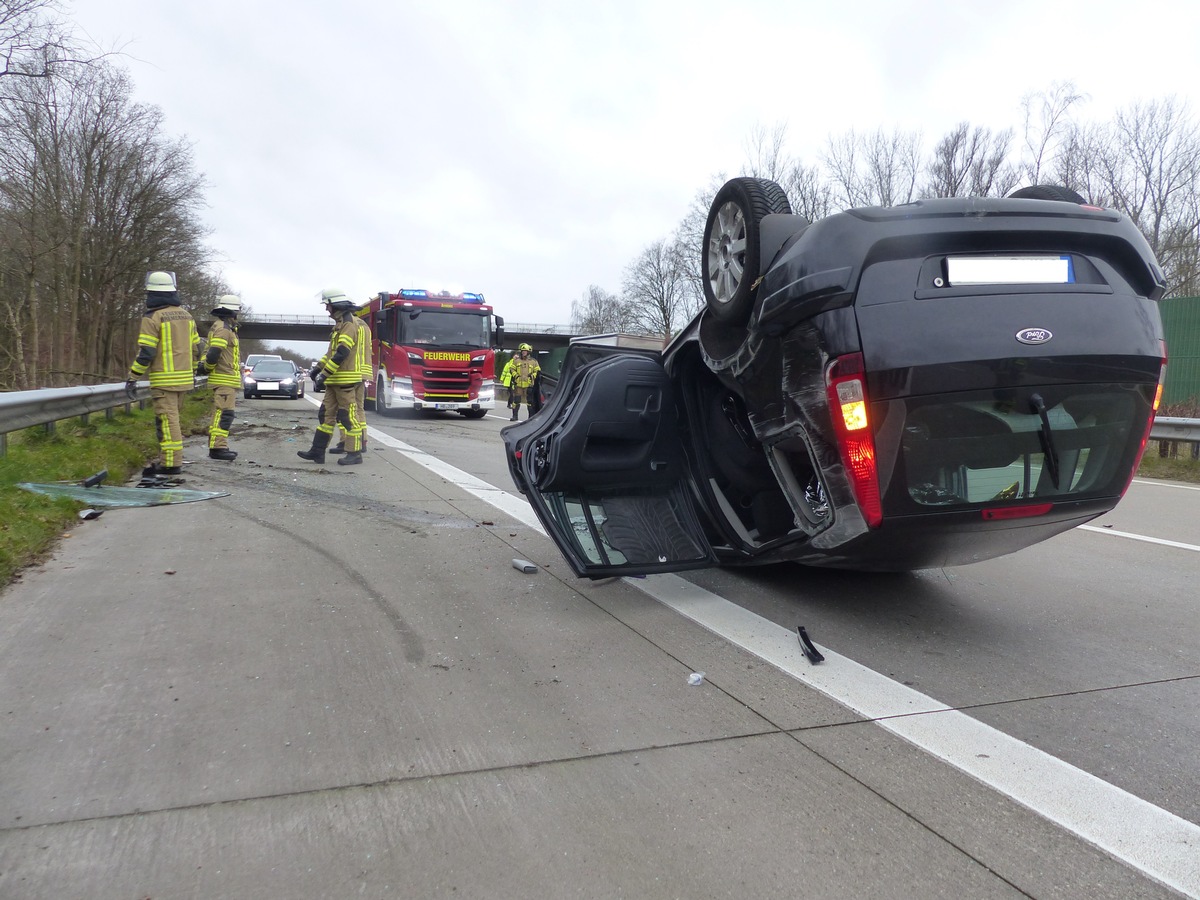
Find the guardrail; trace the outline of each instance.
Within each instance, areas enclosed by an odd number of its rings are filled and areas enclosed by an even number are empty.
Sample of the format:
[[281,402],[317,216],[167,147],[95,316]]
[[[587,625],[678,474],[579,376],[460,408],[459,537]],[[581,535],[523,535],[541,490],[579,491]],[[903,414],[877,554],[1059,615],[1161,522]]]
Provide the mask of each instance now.
[[[134,403],[143,404],[151,398],[149,381],[138,381],[134,397],[130,398],[126,392],[124,383],[0,393],[0,457],[7,452],[7,434],[27,428],[42,425],[53,427],[56,422],[73,418],[85,419],[92,413],[104,412],[110,418],[113,410],[123,406],[127,412]],[[206,387],[208,379],[205,375],[195,378],[196,388]]]
[[[140,381],[135,395],[131,400],[126,393],[124,383],[0,393],[0,456],[7,451],[7,434],[29,427],[48,425],[70,418],[82,418],[92,413],[103,412],[110,416],[112,410],[118,407],[129,408],[134,402],[143,403],[150,399],[149,381]],[[1156,417],[1149,438],[1158,441],[1200,443],[1200,419]],[[196,389],[207,386],[207,378],[199,375],[196,379]]]

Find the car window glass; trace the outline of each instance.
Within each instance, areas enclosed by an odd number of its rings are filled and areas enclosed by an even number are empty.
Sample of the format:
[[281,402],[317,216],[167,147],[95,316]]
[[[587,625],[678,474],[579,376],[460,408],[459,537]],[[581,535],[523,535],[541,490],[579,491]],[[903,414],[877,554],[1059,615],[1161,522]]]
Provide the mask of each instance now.
[[1066,495],[1095,495],[1120,491],[1127,470],[1122,463],[1132,450],[1131,422],[1135,421],[1133,393],[1121,390],[1102,391],[1089,387],[1064,390],[1059,397],[1044,401],[1045,420],[1024,397],[963,399],[958,397],[917,405],[908,410],[903,432],[902,453],[907,494],[917,505],[943,507],[1032,499],[1060,498]]

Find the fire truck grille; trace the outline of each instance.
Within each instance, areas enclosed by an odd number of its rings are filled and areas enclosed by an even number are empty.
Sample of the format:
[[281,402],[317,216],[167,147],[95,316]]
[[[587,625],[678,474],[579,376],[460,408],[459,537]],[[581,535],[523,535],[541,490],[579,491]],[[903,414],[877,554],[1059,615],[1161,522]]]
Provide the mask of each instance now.
[[429,399],[444,399],[467,400],[469,396],[470,378],[469,371],[435,370],[425,369],[423,374],[425,397]]

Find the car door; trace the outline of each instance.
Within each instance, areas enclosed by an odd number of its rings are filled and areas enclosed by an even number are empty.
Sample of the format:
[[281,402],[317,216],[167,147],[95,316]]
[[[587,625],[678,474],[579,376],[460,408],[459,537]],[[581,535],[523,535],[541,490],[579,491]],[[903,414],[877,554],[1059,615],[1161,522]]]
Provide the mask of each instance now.
[[696,514],[674,389],[657,356],[607,348],[572,346],[559,381],[544,410],[529,420],[503,429],[510,470],[538,517],[577,575],[591,578],[658,573],[710,566],[717,562]]

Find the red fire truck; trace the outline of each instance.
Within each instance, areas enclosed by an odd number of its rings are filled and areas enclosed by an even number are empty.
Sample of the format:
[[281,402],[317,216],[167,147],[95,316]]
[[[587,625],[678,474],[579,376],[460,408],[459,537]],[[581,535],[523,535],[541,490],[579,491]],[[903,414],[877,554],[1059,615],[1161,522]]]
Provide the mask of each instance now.
[[451,410],[469,418],[481,418],[495,406],[496,384],[495,349],[503,340],[503,321],[478,293],[449,294],[407,288],[396,293],[382,292],[373,297],[363,316],[371,330],[374,377],[366,392],[367,405],[388,416],[411,410]]

